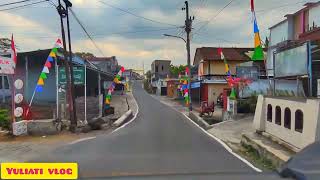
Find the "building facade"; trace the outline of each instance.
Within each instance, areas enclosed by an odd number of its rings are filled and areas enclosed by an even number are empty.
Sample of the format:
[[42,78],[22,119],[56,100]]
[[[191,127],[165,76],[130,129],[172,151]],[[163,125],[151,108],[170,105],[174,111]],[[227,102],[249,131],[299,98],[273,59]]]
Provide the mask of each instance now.
[[102,70],[105,72],[116,73],[117,73],[118,63],[118,61],[116,57],[114,56],[110,57],[93,57],[88,59],[88,61],[92,62],[93,64],[97,66]]
[[313,3],[308,3],[304,5],[304,8],[292,14],[285,15],[285,20],[282,21],[269,28],[270,32],[267,64],[268,73],[269,77],[274,75],[273,69],[274,55],[278,48],[284,48],[289,47],[297,43],[301,43],[305,42],[309,40],[320,40],[320,22],[319,18],[320,14],[320,2]]
[[170,67],[171,61],[169,60],[156,60],[152,62],[151,67],[151,84],[156,90],[156,94],[159,95],[166,95],[167,93],[167,83],[165,80],[168,76],[170,72]]
[[[201,101],[206,101],[210,104],[217,101],[218,96],[224,91],[222,90],[229,88],[226,79],[227,78],[225,70],[225,65],[223,60],[221,60],[221,56],[218,52],[219,47],[203,47],[201,48],[197,48],[193,64],[194,66],[198,66],[199,72],[199,78],[201,81]],[[253,48],[221,48],[227,61],[232,75],[236,75],[236,66],[242,63],[250,61],[250,56],[246,55],[253,51]]]

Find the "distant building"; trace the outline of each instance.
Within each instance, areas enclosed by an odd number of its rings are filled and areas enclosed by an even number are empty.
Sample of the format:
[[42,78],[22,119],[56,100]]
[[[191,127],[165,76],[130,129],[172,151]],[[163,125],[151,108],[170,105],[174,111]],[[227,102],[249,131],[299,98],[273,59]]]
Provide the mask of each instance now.
[[[199,70],[199,78],[201,81],[201,101],[206,101],[210,103],[216,102],[218,96],[222,93],[224,89],[229,88],[226,79],[227,78],[225,70],[225,65],[223,60],[221,60],[221,56],[218,52],[218,47],[200,47],[202,48],[197,48],[195,56],[193,65],[198,66]],[[227,61],[232,75],[236,75],[236,66],[242,63],[250,61],[250,57],[246,54],[253,51],[253,48],[221,48]]]
[[167,93],[167,85],[165,79],[167,78],[170,71],[170,67],[171,61],[169,60],[156,60],[152,62],[151,69],[151,83],[153,87],[157,89],[156,93],[159,95],[166,95]]
[[93,64],[97,66],[102,70],[106,72],[116,73],[118,66],[118,62],[116,57],[114,56],[110,57],[93,57],[88,59],[88,61],[92,62]]

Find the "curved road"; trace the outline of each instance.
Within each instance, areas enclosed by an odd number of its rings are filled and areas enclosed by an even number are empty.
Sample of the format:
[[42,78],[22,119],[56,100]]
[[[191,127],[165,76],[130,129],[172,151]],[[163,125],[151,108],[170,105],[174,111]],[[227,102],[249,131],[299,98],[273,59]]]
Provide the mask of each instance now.
[[[203,175],[232,175],[239,178],[238,174],[244,174],[256,177],[257,173],[252,169],[237,158],[228,152],[217,142],[208,136],[181,114],[156,100],[149,95],[141,88],[141,84],[136,82],[133,93],[139,106],[139,112],[135,120],[122,129],[111,134],[99,136],[97,138],[62,147],[56,150],[52,154],[37,158],[42,162],[46,161],[53,162],[78,162],[80,170],[80,177],[98,177],[123,176],[160,177],[169,176],[161,179],[167,179],[171,176],[191,176],[193,177]],[[177,180],[177,177],[172,178]],[[269,177],[268,179],[274,179]]]

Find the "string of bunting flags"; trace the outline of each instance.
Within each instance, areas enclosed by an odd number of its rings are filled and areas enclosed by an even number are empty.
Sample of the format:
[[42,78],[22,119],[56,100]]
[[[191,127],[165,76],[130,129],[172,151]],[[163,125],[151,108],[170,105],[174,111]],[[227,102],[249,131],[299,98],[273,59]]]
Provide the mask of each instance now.
[[105,108],[108,109],[110,108],[110,105],[112,97],[112,91],[113,93],[116,85],[116,84],[120,84],[121,83],[121,79],[122,75],[125,70],[125,68],[123,67],[121,67],[120,70],[115,77],[112,83],[108,89],[107,96],[106,94],[105,101]]
[[179,74],[179,80],[180,84],[178,85],[178,89],[182,94],[183,95],[186,106],[188,106],[190,102],[190,99],[188,85],[188,75],[190,72],[189,73],[189,69],[190,68],[186,67],[185,74],[185,76],[181,76],[181,74]]
[[219,48],[218,50],[218,54],[220,54],[221,58],[222,61],[223,59],[225,66],[225,71],[227,75],[227,81],[230,88],[231,86],[231,93],[229,97],[232,99],[236,99],[236,96],[235,87],[238,83],[239,85],[239,83],[241,79],[239,78],[234,78],[232,77],[228,62],[227,61],[223,53],[222,48]]
[[254,28],[254,53],[251,59],[254,61],[260,61],[264,60],[264,54],[261,42],[260,34],[259,33],[259,29],[255,12],[254,4],[254,0],[251,0],[251,9],[253,22]]
[[46,61],[38,79],[36,88],[36,92],[42,92],[43,90],[43,86],[45,85],[45,81],[47,78],[47,74],[49,74],[52,67],[52,63],[54,63],[54,59],[56,59],[58,51],[59,48],[63,48],[62,44],[60,39],[58,39],[55,44],[54,48],[51,51]]

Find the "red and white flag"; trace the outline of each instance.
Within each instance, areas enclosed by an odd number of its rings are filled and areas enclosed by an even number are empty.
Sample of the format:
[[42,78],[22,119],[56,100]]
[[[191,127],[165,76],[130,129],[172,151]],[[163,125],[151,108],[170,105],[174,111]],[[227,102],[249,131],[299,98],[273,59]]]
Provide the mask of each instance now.
[[13,33],[12,35],[11,42],[11,57],[14,63],[15,67],[16,67],[17,61],[17,54],[14,41],[13,37]]

